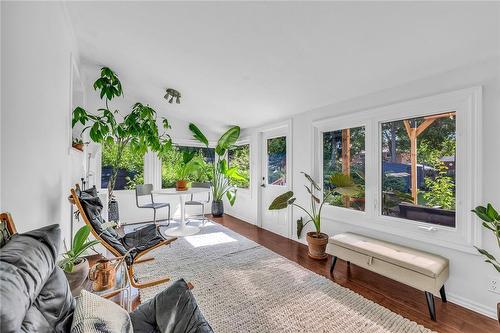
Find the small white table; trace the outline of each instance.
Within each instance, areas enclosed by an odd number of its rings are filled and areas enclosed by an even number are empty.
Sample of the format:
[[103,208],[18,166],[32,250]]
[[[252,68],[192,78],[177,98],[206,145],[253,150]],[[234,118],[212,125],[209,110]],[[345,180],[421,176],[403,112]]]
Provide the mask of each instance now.
[[173,237],[182,236],[189,236],[197,233],[201,230],[195,226],[190,226],[186,225],[185,212],[185,197],[192,194],[199,193],[209,192],[210,188],[195,188],[189,188],[184,191],[178,191],[174,188],[163,189],[154,191],[151,193],[158,195],[175,195],[179,196],[181,209],[181,215],[180,226],[176,227],[169,228],[164,231],[165,236],[175,236]]

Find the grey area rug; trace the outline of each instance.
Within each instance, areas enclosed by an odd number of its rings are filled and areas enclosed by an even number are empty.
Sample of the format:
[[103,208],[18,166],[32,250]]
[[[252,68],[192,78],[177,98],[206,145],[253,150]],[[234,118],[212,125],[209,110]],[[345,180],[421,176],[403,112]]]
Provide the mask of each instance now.
[[[167,275],[173,279],[182,278],[195,284],[193,292],[201,310],[216,332],[432,332],[427,329],[311,271],[214,222],[207,222],[198,234],[184,238],[180,238],[169,247],[162,247],[151,253],[157,260],[136,266],[136,276],[142,281]],[[155,294],[164,289],[166,284],[140,290],[141,302],[151,299]],[[195,221],[191,225],[199,225]]]

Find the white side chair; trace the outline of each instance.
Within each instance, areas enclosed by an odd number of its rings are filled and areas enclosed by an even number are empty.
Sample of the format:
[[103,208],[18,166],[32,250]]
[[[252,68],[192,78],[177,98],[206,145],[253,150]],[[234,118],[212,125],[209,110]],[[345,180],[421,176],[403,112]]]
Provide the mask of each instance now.
[[[144,208],[153,209],[154,213],[154,222],[156,225],[156,210],[161,208],[168,207],[168,222],[167,227],[170,223],[170,203],[162,203],[154,202],[153,193],[152,195],[153,188],[153,184],[145,184],[143,185],[137,185],[135,190],[136,194],[136,204],[138,208]],[[139,202],[139,197],[143,196],[150,196],[151,203],[141,204]]]
[[[206,201],[200,201],[194,200],[194,194],[191,194],[190,200],[185,202],[186,207],[187,206],[201,206],[202,208],[202,212],[201,214],[202,218],[204,224],[206,220],[205,213],[205,204],[206,204],[210,203],[211,199],[211,193],[209,190],[208,195],[208,196]],[[197,188],[211,188],[211,183],[209,182],[193,182],[190,187]]]

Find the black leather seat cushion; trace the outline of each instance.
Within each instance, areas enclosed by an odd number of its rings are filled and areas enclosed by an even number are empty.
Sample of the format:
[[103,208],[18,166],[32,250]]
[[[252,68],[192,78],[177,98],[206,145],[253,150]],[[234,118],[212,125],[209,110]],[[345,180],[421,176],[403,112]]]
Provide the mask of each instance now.
[[184,280],[180,279],[171,284],[168,288],[158,294],[151,300],[141,305],[134,311],[130,315],[132,322],[134,333],[154,333],[158,332],[167,333],[207,333],[214,332],[199,309],[195,299]]
[[141,228],[129,233],[122,237],[111,227],[105,228],[104,225],[105,222],[101,215],[103,206],[95,188],[92,188],[78,193],[81,205],[94,230],[110,245],[122,255],[126,255],[126,262],[130,265],[137,254],[159,243],[164,239],[159,232],[155,225],[149,225]]
[[60,230],[58,225],[51,225],[46,227],[22,234],[17,234],[0,250],[0,298],[2,303],[0,309],[0,332],[4,333],[21,331],[52,332],[67,332],[70,327],[74,306],[74,301],[70,291],[68,283],[61,269],[55,265],[60,242]]

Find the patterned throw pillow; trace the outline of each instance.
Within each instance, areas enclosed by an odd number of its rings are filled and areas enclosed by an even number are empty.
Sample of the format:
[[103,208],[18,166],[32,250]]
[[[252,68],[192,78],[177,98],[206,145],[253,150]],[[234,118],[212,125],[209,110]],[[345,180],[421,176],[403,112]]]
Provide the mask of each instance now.
[[71,333],[133,333],[132,325],[127,311],[111,301],[82,289],[81,295],[76,298],[76,306],[73,321],[71,328]]

